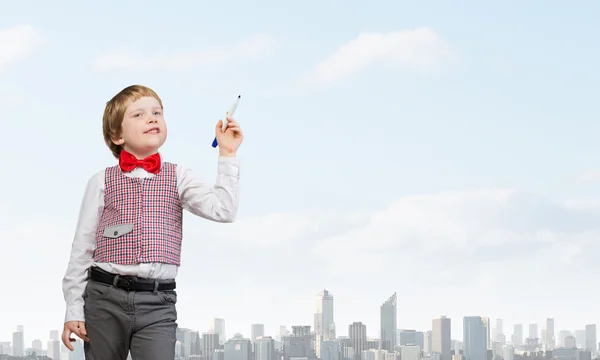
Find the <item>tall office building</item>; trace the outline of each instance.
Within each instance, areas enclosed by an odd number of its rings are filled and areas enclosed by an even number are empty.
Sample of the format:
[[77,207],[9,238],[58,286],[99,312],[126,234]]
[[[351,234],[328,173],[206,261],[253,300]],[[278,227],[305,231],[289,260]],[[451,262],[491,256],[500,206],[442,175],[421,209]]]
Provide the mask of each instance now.
[[388,300],[381,305],[380,310],[380,349],[391,352],[395,351],[397,323],[397,296],[395,292]]
[[316,295],[316,311],[314,321],[315,335],[321,335],[323,340],[326,340],[335,338],[331,331],[335,329],[334,320],[334,299],[332,294],[325,289]]
[[463,355],[466,360],[487,360],[487,342],[489,338],[487,334],[488,328],[486,324],[485,319],[479,316],[470,316],[468,317],[464,317],[463,324]]
[[17,331],[13,333],[12,351],[12,355],[15,356],[24,356],[25,354],[24,332],[24,328],[22,325],[18,325],[20,326],[17,326]]
[[49,340],[56,341],[56,340],[60,340],[59,335],[59,331],[57,330],[51,330],[49,333]]
[[585,329],[583,330],[575,330],[576,346],[581,349],[586,349],[586,341],[587,343],[586,336],[586,331]]
[[494,328],[493,335],[493,341],[500,342],[502,341],[498,340],[504,335],[503,328],[503,320],[501,319],[496,319],[496,327]]
[[222,345],[224,344],[226,340],[225,325],[225,320],[220,318],[215,318],[211,320],[209,333],[210,332],[212,332],[218,334],[219,340],[219,344]]
[[216,350],[220,348],[219,339],[219,334],[215,332],[203,332],[202,335],[202,343],[201,352],[205,359],[211,359]]
[[452,360],[451,347],[451,319],[444,316],[439,318],[433,319],[432,324],[431,347],[431,352],[440,354],[440,360]]
[[596,325],[594,324],[589,324],[585,326],[586,338],[586,342],[585,346],[586,350],[590,350],[592,354],[592,358],[596,358],[595,357],[597,353],[598,346],[596,334]]
[[46,352],[47,356],[53,359],[60,359],[60,346],[61,344],[59,340],[49,340],[47,344],[47,350]]
[[269,336],[260,336],[255,339],[254,346],[254,350],[255,354],[254,359],[257,360],[276,360],[276,356],[274,343],[274,339]]
[[513,327],[512,344],[513,342],[514,347],[518,347],[523,345],[524,344],[523,333],[523,325],[521,324],[515,324]]
[[321,345],[323,341],[335,338],[334,311],[334,299],[332,294],[325,289],[316,295],[316,311],[314,315],[315,345],[316,356],[321,358]]
[[252,324],[251,327],[251,340],[254,345],[256,339],[265,335],[264,332],[264,324]]
[[542,339],[544,346],[546,350],[550,350],[554,349],[555,345],[555,338],[554,319],[550,318],[546,318],[543,324],[543,330],[544,338]]
[[401,329],[397,329],[397,338],[396,345],[415,345],[419,346],[420,350],[423,351],[424,347],[424,333],[419,331],[413,330]]
[[539,338],[538,333],[538,325],[536,324],[529,324],[529,334],[528,338],[533,339]]
[[231,339],[225,342],[224,347],[224,360],[252,360],[252,344],[250,340],[245,338],[240,334],[235,334]]
[[350,338],[351,345],[354,350],[354,359],[358,360],[361,359],[362,352],[367,349],[367,341],[366,326],[361,322],[353,322],[348,329],[348,334]]
[[481,317],[482,320],[486,329],[486,343],[487,349],[492,349],[491,327],[491,323],[489,317]]
[[506,345],[503,347],[502,354],[503,360],[514,360],[514,353],[515,355],[514,347],[511,345]]

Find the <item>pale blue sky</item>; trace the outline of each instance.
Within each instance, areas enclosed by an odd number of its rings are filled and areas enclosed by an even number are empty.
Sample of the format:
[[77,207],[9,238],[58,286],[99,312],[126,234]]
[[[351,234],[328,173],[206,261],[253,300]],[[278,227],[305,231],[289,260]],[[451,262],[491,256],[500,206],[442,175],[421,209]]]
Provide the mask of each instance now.
[[[61,325],[63,309],[59,280],[65,270],[79,203],[88,177],[114,162],[101,137],[101,116],[105,102],[122,88],[136,82],[154,88],[163,99],[170,134],[163,152],[169,160],[189,165],[212,182],[216,169],[216,151],[210,147],[215,123],[239,93],[243,96],[236,116],[247,135],[239,155],[243,161],[239,234],[258,240],[266,230],[276,242],[277,230],[256,229],[261,224],[281,225],[278,215],[297,225],[319,212],[335,214],[336,219],[322,225],[323,237],[344,234],[355,218],[343,218],[346,212],[369,215],[408,195],[435,194],[448,190],[512,188],[541,197],[541,208],[550,200],[565,211],[564,202],[595,202],[600,196],[598,183],[577,180],[585,172],[600,170],[600,124],[598,120],[600,2],[504,1],[421,2],[365,1],[243,2],[174,2],[172,7],[161,1],[46,2],[22,0],[18,2],[0,1],[0,31],[28,24],[42,40],[28,55],[0,66],[0,105],[5,136],[0,148],[5,153],[0,209],[4,209],[7,235],[20,232],[14,224],[24,221],[30,230],[12,250],[31,274],[44,271],[45,291],[52,291],[39,319],[2,315],[1,341],[20,320],[43,335],[48,327]],[[403,280],[372,283],[373,294],[356,295],[367,290],[334,277],[320,280],[318,268],[301,275],[298,268],[317,266],[313,257],[296,257],[298,248],[318,248],[319,236],[310,233],[280,248],[253,246],[242,236],[234,237],[208,258],[205,242],[186,249],[187,267],[182,267],[182,325],[204,331],[211,316],[225,317],[232,329],[249,334],[249,322],[265,322],[270,333],[280,324],[312,323],[313,296],[324,287],[348,303],[364,295],[364,310],[340,304],[338,329],[345,335],[348,323],[362,319],[375,337],[379,305],[394,291],[400,291]],[[303,86],[297,81],[338,49],[364,32],[387,33],[423,27],[433,30],[453,53],[452,61],[439,57],[437,71],[416,71],[385,58],[325,85]],[[207,280],[194,288],[190,283],[198,273],[194,263],[197,256],[228,278],[241,271],[254,280],[271,270],[276,283],[259,285],[275,293],[281,290],[288,294],[272,301],[304,304],[299,316],[273,310],[259,294],[252,311],[259,317],[252,320],[216,299],[204,305],[193,293],[220,297],[219,283]],[[94,62],[106,54],[127,52],[148,60],[156,56],[213,51],[217,54],[259,35],[266,45],[253,56],[224,56],[224,60],[179,70],[152,69],[95,71]],[[566,219],[574,219],[576,237],[600,231],[595,210],[547,219],[544,210],[518,202],[519,217],[542,219],[541,231]],[[455,313],[455,326],[466,312],[440,304],[416,314],[399,310],[399,327],[425,328],[432,314]],[[557,316],[557,328],[583,326],[587,314],[571,315],[557,301],[548,316]],[[477,315],[506,317],[506,325],[519,320],[497,301]],[[220,228],[188,216],[189,231],[220,233]],[[437,226],[427,207],[437,203],[424,200],[421,214],[429,229]],[[232,245],[251,249],[239,259],[232,260]],[[46,224],[43,231],[32,231],[30,222]],[[583,279],[592,276],[590,269],[574,275]],[[240,297],[231,284],[227,297]],[[44,231],[53,233],[51,244],[44,240]],[[414,279],[417,289],[429,278]],[[303,285],[287,283],[286,278],[298,279]],[[501,294],[517,290],[498,286]],[[391,216],[401,224],[403,212]],[[476,204],[466,213],[478,215]],[[399,302],[420,300],[400,296]],[[9,271],[9,265],[0,264],[0,271]],[[257,231],[251,237],[244,225]],[[52,261],[42,257],[53,252]]]

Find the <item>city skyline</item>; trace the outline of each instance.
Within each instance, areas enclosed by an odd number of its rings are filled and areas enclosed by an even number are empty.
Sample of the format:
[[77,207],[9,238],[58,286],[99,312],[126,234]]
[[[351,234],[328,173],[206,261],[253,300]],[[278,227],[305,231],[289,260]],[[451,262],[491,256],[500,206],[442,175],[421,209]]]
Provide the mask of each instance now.
[[[477,318],[483,319],[481,325],[476,324],[471,326],[483,326],[487,328],[486,342],[494,341],[499,332],[504,335],[504,340],[508,343],[513,343],[514,332],[522,334],[521,340],[525,340],[535,334],[542,344],[551,340],[558,347],[560,335],[567,332],[576,338],[578,331],[588,330],[588,326],[593,326],[595,335],[596,323],[590,322],[573,328],[555,327],[555,318],[547,317],[537,322],[522,322],[508,323],[505,318],[493,318],[481,315],[465,315],[459,318],[463,324]],[[337,318],[333,310],[339,302],[327,288],[316,294],[317,301],[312,322],[299,322],[291,324],[281,324],[271,330],[261,322],[255,322],[248,325],[246,331],[237,328],[228,332],[229,327],[226,318],[210,318],[205,328],[194,326],[184,326],[179,320],[179,328],[197,329],[200,333],[207,332],[212,332],[219,335],[219,341],[221,346],[235,334],[242,334],[243,338],[251,339],[254,331],[260,332],[260,336],[270,336],[274,338],[279,335],[282,325],[288,329],[294,326],[310,326],[311,330],[317,335],[318,315],[322,316],[324,308],[331,311],[327,321],[335,325]],[[444,315],[431,318],[429,326],[419,327],[402,326],[398,322],[399,317],[396,292],[379,306],[379,320],[375,326],[370,326],[363,321],[357,320],[347,324],[349,326],[353,323],[361,323],[365,325],[367,338],[379,340],[384,339],[381,335],[390,324],[397,324],[393,330],[393,341],[396,345],[398,337],[397,331],[408,330],[426,333],[428,331],[435,333],[436,326],[440,326],[440,329],[447,329],[448,325],[440,325],[449,321],[450,340],[463,342],[464,326],[456,326],[457,321],[452,322],[452,317]],[[33,341],[40,340],[44,342],[44,337],[32,335],[28,337],[25,329],[22,341],[26,349]],[[347,327],[343,325],[339,328],[335,326],[336,338],[348,336]],[[48,339],[54,339],[55,334],[60,334],[60,330],[47,330]],[[432,336],[432,346],[443,349],[444,345],[437,345],[436,335]],[[393,314],[397,314],[394,321],[382,321],[383,315],[387,319]],[[18,332],[28,327],[18,323],[14,328]],[[3,338],[0,333],[0,342],[7,341],[8,337]],[[384,350],[387,346],[380,340],[380,345]],[[546,328],[551,328],[552,336],[546,332]],[[10,336],[11,340],[15,333],[14,329]],[[524,327],[528,329],[527,333],[523,332]],[[520,328],[514,328],[520,324]]]
[[175,6],[142,6],[136,2],[57,2],[6,1],[0,13],[0,106],[2,122],[0,197],[0,237],[4,244],[0,269],[7,293],[0,304],[0,339],[10,339],[17,324],[25,326],[25,342],[45,337],[48,329],[62,330],[65,308],[61,284],[67,266],[83,191],[91,175],[117,163],[102,139],[101,119],[106,101],[129,84],[143,84],[155,89],[162,99],[169,138],[160,153],[165,160],[187,166],[212,185],[217,173],[217,151],[211,147],[216,123],[237,96],[242,95],[236,116],[246,135],[239,153],[241,190],[238,216],[234,224],[216,224],[185,214],[182,262],[177,279],[179,326],[206,330],[212,318],[226,319],[225,332],[250,334],[250,324],[263,323],[267,335],[283,324],[314,324],[315,294],[325,288],[335,295],[335,322],[337,335],[344,335],[354,321],[365,323],[370,337],[378,338],[380,305],[397,292],[397,328],[427,329],[435,317],[448,316],[454,336],[462,336],[462,316],[501,318],[510,332],[513,323],[538,324],[539,332],[546,317],[555,319],[554,328],[575,330],[600,321],[597,310],[600,242],[600,126],[597,102],[600,48],[588,45],[598,42],[600,1],[584,0],[577,7],[551,0],[488,2],[469,0],[462,4],[383,1],[308,1],[285,4],[271,0],[198,3]]

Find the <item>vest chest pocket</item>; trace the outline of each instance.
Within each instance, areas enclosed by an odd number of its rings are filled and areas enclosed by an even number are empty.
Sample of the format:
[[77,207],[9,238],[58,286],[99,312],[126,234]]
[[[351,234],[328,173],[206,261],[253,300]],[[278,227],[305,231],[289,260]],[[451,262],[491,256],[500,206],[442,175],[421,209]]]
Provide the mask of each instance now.
[[103,234],[104,237],[111,238],[117,238],[133,231],[133,224],[121,224],[119,225],[111,226],[104,229]]

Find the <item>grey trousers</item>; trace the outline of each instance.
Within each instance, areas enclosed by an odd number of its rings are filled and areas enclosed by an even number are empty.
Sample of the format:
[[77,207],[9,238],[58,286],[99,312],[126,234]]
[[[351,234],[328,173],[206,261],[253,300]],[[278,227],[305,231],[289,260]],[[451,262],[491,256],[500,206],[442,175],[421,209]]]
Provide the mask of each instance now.
[[126,360],[130,351],[133,360],[174,360],[175,352],[177,322],[177,313],[176,308],[177,296],[175,291],[128,291],[109,285],[94,281],[90,279],[85,292],[85,307],[86,329],[90,342],[84,343],[85,360]]

